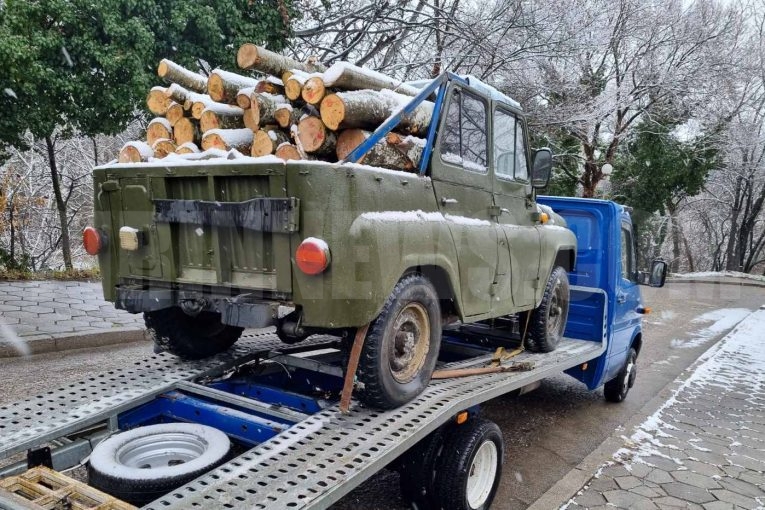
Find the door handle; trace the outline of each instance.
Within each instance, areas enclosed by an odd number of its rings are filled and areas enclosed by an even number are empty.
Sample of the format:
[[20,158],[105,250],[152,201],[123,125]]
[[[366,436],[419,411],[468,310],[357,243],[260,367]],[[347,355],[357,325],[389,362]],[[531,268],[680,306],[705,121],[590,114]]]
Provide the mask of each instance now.
[[457,199],[442,197],[441,200],[441,204],[445,206],[445,205],[450,204],[457,204],[459,203]]
[[627,294],[622,292],[618,292],[616,297],[617,303],[625,303],[627,299]]

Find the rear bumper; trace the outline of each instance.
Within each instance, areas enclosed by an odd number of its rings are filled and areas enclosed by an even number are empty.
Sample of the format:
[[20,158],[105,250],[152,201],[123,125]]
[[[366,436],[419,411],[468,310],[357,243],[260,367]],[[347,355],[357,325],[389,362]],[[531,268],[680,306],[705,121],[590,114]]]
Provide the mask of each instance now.
[[115,307],[133,313],[150,312],[174,306],[179,306],[190,312],[203,310],[220,313],[222,323],[247,328],[262,328],[276,324],[280,302],[252,298],[251,295],[245,294],[234,296],[219,296],[211,294],[170,289],[157,288],[149,289],[131,286],[117,286],[116,291]]

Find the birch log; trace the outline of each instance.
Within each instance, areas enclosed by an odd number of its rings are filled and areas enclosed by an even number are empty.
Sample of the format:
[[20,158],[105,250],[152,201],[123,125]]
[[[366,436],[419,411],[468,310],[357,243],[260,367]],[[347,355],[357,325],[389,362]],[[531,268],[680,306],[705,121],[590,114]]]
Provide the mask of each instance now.
[[189,70],[167,59],[163,59],[159,64],[157,72],[159,76],[170,83],[175,83],[189,90],[199,93],[205,93],[207,85],[207,79],[198,73]]
[[307,72],[322,72],[326,70],[325,66],[317,62],[313,61],[302,63],[288,57],[283,56],[251,43],[246,43],[241,46],[237,53],[237,63],[240,68],[245,70],[254,69],[268,75],[281,76],[283,72],[292,69],[296,69]]

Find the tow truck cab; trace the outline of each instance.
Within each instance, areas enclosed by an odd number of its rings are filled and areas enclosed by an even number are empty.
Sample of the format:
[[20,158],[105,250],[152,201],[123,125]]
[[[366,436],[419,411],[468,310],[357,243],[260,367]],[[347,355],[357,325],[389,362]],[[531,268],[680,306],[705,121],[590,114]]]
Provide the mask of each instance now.
[[594,389],[617,377],[624,366],[631,348],[639,355],[643,341],[641,316],[651,311],[643,303],[639,285],[662,287],[666,277],[667,263],[659,260],[654,261],[649,272],[639,271],[637,265],[635,234],[629,208],[607,200],[553,197],[538,197],[538,203],[551,208],[563,217],[577,238],[576,268],[569,273],[571,296],[569,316],[565,332],[566,337],[588,340],[597,339],[601,330],[607,347],[602,355],[588,363],[571,368],[565,372],[585,383],[589,389]]

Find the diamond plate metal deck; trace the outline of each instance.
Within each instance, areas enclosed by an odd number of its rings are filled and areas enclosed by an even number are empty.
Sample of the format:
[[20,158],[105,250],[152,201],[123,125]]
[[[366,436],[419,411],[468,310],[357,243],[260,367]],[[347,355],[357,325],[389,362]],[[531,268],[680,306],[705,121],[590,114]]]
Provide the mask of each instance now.
[[[201,477],[145,507],[154,510],[198,508],[243,508],[268,509],[326,508],[356,487],[460,411],[599,356],[605,350],[605,343],[564,339],[554,353],[540,354],[522,353],[516,360],[535,361],[535,369],[528,372],[509,372],[433,382],[419,398],[400,408],[386,412],[364,409],[355,404],[349,415],[342,415],[335,406],[316,414]],[[491,356],[471,361],[476,364],[485,363]]]
[[[85,380],[25,400],[0,407],[0,460],[53,439],[101,422],[125,410],[152,399],[157,395],[171,389],[180,381],[221,373],[232,367],[265,354],[274,349],[289,351],[289,347],[279,341],[274,332],[246,332],[233,348],[225,353],[200,361],[183,361],[169,354],[158,354],[136,362],[126,368],[95,375]],[[295,347],[323,343],[336,338],[324,336],[315,336]]]

